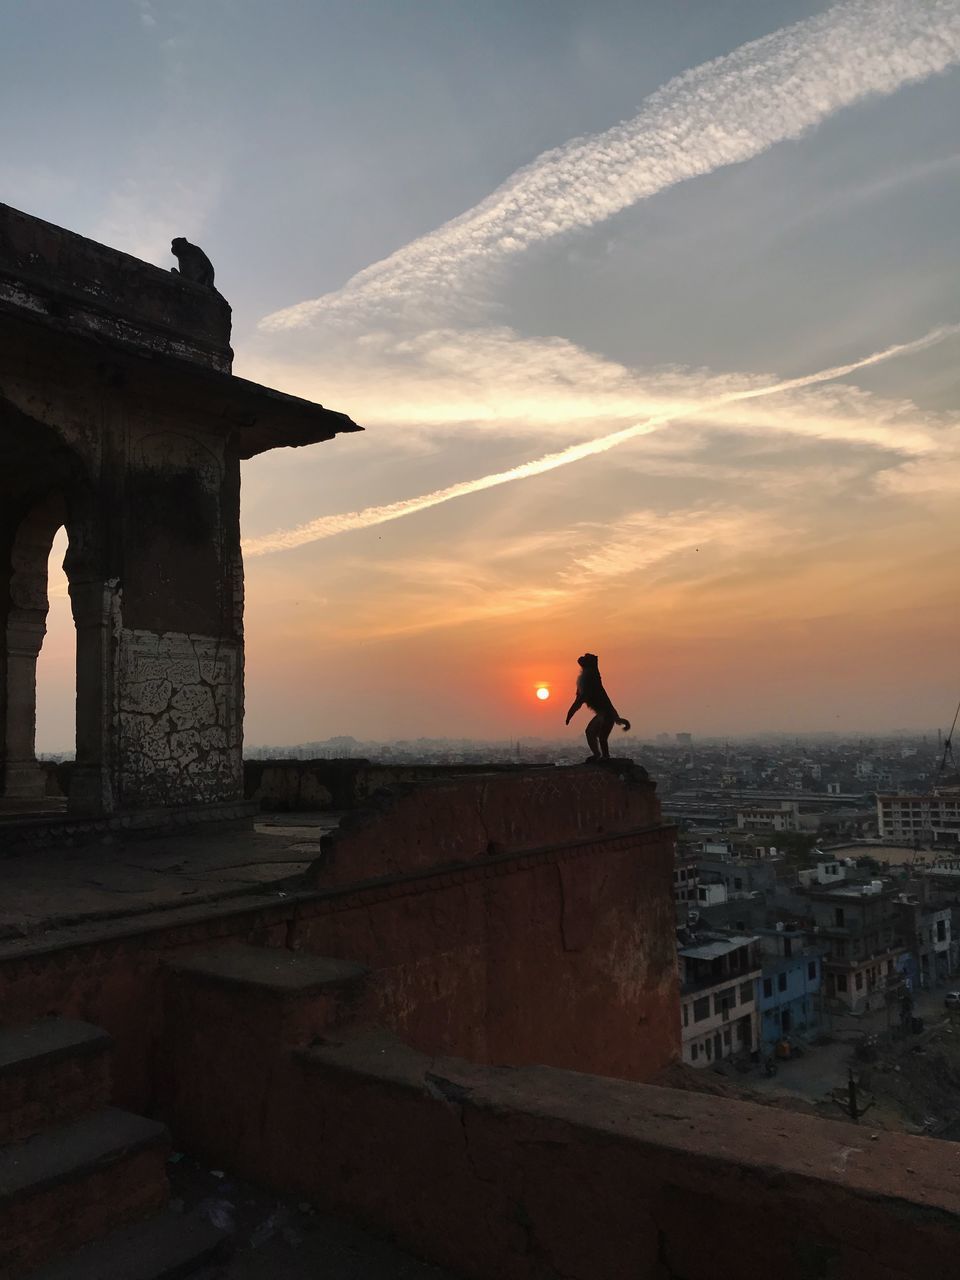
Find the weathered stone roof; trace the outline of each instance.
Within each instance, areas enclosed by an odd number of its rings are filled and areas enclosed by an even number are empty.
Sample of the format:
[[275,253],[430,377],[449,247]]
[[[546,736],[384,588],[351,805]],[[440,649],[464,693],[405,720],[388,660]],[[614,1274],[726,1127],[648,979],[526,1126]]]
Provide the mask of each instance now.
[[198,414],[219,424],[242,459],[275,447],[308,445],[362,429],[347,416],[312,402],[231,375],[230,306],[215,289],[200,286],[145,262],[0,204],[0,336],[12,356],[18,343],[26,360],[29,350],[39,348],[62,363],[93,369],[129,394]]
[[0,203],[0,303],[74,331],[227,371],[232,363],[230,306],[216,290],[196,285],[158,267]]

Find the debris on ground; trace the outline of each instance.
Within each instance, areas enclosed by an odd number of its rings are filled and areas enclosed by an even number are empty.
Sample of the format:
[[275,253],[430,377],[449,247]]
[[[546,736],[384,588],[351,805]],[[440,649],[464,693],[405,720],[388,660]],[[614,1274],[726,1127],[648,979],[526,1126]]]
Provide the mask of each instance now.
[[234,1177],[226,1170],[209,1170],[188,1155],[183,1155],[169,1171],[173,1194],[170,1206],[180,1213],[201,1215],[232,1236],[232,1250],[223,1260],[205,1265],[193,1280],[330,1280],[461,1280],[452,1273],[419,1260],[401,1250],[396,1244],[332,1216],[303,1200],[286,1199]]

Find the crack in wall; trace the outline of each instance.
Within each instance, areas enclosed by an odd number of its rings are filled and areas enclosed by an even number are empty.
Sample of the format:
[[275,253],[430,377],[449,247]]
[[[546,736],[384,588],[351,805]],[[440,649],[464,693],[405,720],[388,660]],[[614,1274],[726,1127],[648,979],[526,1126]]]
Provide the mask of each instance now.
[[125,802],[174,804],[221,797],[225,789],[241,794],[242,784],[239,671],[240,661],[237,643],[191,634],[124,631],[121,636],[121,692],[118,717],[121,748],[121,784]]

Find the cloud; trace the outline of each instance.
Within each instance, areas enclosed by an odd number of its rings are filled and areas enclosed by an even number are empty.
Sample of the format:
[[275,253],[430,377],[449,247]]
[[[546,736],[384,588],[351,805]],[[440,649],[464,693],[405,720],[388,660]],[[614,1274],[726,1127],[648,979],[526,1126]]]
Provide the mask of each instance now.
[[[94,232],[94,239],[116,246],[136,257],[165,267],[174,265],[168,247],[174,237],[188,232],[192,236],[203,226],[221,194],[220,172],[194,173],[187,178],[177,173],[175,164],[159,160],[159,153],[148,147],[135,175],[127,177],[112,194]],[[156,163],[146,158],[150,155],[157,155]]]
[[[564,232],[591,226],[677,182],[743,160],[812,128],[840,108],[934,74],[960,60],[960,0],[852,0],[680,76],[650,98],[633,121],[546,153],[466,214],[358,274],[340,291],[265,317],[262,329],[285,332],[324,324],[322,337],[300,366],[266,361],[272,380],[311,399],[322,384],[324,400],[343,400],[366,426],[391,426],[395,445],[442,434],[467,424],[485,434],[568,442],[529,461],[413,496],[319,518],[244,540],[245,556],[256,557],[412,515],[453,500],[546,473],[640,440],[670,425],[682,423],[687,453],[711,433],[734,432],[761,440],[831,442],[883,451],[921,468],[960,438],[960,415],[925,412],[907,400],[883,398],[851,385],[826,385],[897,357],[911,355],[959,334],[960,326],[946,326],[848,363],[788,379],[687,369],[632,370],[559,338],[523,338],[506,326],[458,328],[466,312],[457,302],[477,273]],[[642,570],[689,547],[697,522],[709,521],[713,540],[751,541],[750,519],[765,539],[772,533],[761,512],[722,514],[698,507],[676,517],[633,516],[572,561],[578,584]],[[447,615],[452,623],[534,607],[529,587],[493,588],[457,577],[445,563],[448,583],[458,583],[459,604],[415,609],[414,631]],[[704,463],[665,459],[660,446],[648,472],[718,478],[720,472]],[[573,580],[559,576],[537,586],[538,607],[561,609]],[[787,493],[798,477],[781,473],[756,478]],[[725,479],[750,480],[749,469],[726,467]],[[835,464],[824,473],[824,485],[843,486]]]
[[[341,533],[372,526],[417,513],[458,498],[545,473],[609,451],[683,418],[709,419],[733,406],[797,391],[835,380],[894,358],[919,352],[960,333],[960,326],[942,326],[917,339],[888,347],[856,360],[803,376],[775,381],[763,381],[689,402],[681,402],[613,432],[575,444],[513,467],[478,478],[462,481],[422,495],[355,511],[321,517],[296,527],[245,540],[243,553],[249,557],[300,546]],[[861,432],[849,434],[860,442],[881,444],[888,448],[923,454],[935,451],[938,441],[932,433],[905,431],[867,423]],[[817,431],[803,431],[803,419],[797,425],[789,418],[778,419],[777,429],[790,432],[792,425],[799,435],[817,435]],[[738,429],[744,430],[744,420],[737,418]]]
[[[741,576],[745,563],[755,567],[757,550],[767,552],[798,543],[799,522],[781,511],[713,506],[659,510],[644,507],[620,514],[612,528],[600,521],[579,521],[516,541],[511,534],[473,530],[439,554],[394,557],[371,566],[365,560],[343,570],[349,580],[354,573],[365,573],[366,585],[335,624],[340,636],[379,640],[505,620],[533,623],[548,617],[552,623],[585,607],[585,601],[598,594],[608,601],[612,585],[627,592],[615,609],[620,620],[634,609],[634,600],[673,597],[712,582]],[[370,590],[369,573],[377,575],[376,586]],[[396,608],[396,598],[403,598],[403,609]]]
[[946,453],[940,457],[915,461],[900,468],[882,472],[877,478],[875,487],[882,492],[910,497],[934,498],[939,497],[949,497],[953,503],[960,488],[960,448],[955,447],[952,454]]
[[[765,431],[770,423],[768,407],[740,400],[719,403],[727,393],[765,387],[772,379],[754,375],[673,368],[639,372],[585,350],[562,338],[523,338],[507,327],[461,332],[450,327],[402,337],[379,331],[351,344],[327,344],[307,366],[245,360],[244,373],[257,379],[279,382],[285,389],[312,400],[322,392],[325,401],[349,404],[352,415],[366,426],[405,427],[404,442],[416,435],[443,433],[466,425],[501,435],[570,438],[668,412],[694,422],[706,404],[711,423]],[[848,439],[918,452],[928,448],[930,433],[957,421],[944,415],[923,414],[907,400],[882,399],[851,386],[802,390],[777,406],[777,415],[787,431],[830,439]]]
[[157,19],[153,10],[153,6],[150,0],[135,0],[135,4],[139,14],[142,26],[148,29],[156,28],[157,24]]
[[626,576],[647,570],[682,553],[698,554],[702,549],[722,547],[742,551],[745,545],[756,546],[760,541],[769,546],[772,537],[785,535],[783,528],[759,512],[724,509],[715,507],[666,512],[641,510],[618,520],[614,530],[597,538],[596,545],[584,554],[574,556],[569,566],[561,572],[561,578],[582,587],[594,581]]
[[476,207],[357,274],[340,291],[275,312],[260,323],[267,330],[299,328],[320,317],[363,322],[383,313],[419,319],[455,307],[469,278],[557,235],[594,226],[638,202],[683,181],[756,156],[780,142],[801,137],[837,111],[875,95],[885,95],[941,72],[960,61],[960,0],[848,0],[816,16],[787,27],[676,77],[647,99],[639,115],[600,134],[570,142],[544,154],[516,173]]
[[[128,173],[108,197],[103,213],[92,233],[93,237],[149,262],[170,267],[169,241],[179,234],[195,239],[219,200],[223,184],[223,147],[215,117],[197,118],[191,75],[189,46],[182,38],[171,37],[158,43],[163,105],[153,129],[140,143]],[[141,18],[148,27],[153,16],[148,3],[141,8]]]

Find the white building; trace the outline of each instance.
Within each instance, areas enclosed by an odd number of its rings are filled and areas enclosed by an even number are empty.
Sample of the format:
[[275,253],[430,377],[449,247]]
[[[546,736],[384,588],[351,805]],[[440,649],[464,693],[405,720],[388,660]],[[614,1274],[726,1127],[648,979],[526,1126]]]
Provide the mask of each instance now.
[[816,862],[815,867],[803,869],[798,872],[798,880],[803,887],[808,888],[814,885],[821,886],[827,886],[841,883],[846,877],[846,866],[835,859]]
[[758,1023],[756,983],[762,972],[757,936],[708,934],[687,946],[680,946],[678,953],[680,967],[682,1060],[687,1066],[704,1067],[740,1052],[749,1054],[758,1044]]
[[713,858],[720,857],[732,857],[734,853],[734,847],[732,842],[715,837],[707,837],[699,843],[698,849],[705,855]]
[[794,801],[784,801],[775,806],[756,805],[743,808],[737,812],[737,825],[739,829],[760,830],[783,832],[795,832],[800,830],[799,803]]
[[960,841],[960,788],[945,788],[925,795],[909,795],[882,793],[877,796],[877,815],[880,838],[910,842],[956,844]]
[[699,906],[708,907],[724,904],[728,899],[727,886],[721,882],[717,882],[698,883],[696,891],[697,902]]

